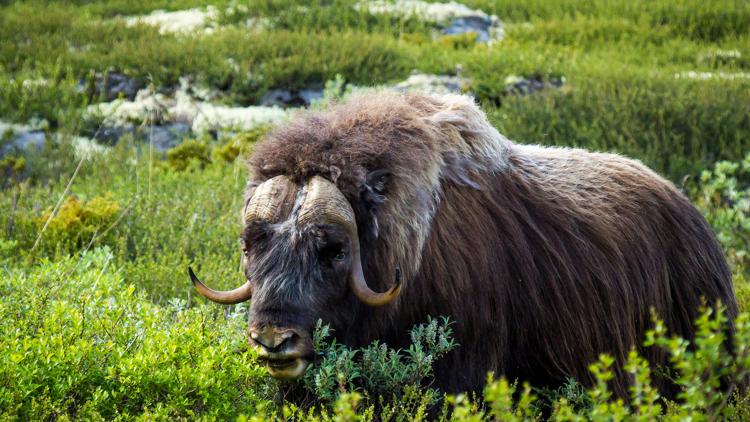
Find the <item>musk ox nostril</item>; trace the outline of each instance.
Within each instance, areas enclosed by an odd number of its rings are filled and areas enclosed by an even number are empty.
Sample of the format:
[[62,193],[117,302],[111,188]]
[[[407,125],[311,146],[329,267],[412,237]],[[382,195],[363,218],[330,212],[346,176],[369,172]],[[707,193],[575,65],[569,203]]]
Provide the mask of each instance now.
[[295,332],[289,329],[273,327],[268,326],[258,330],[250,330],[250,336],[253,342],[270,352],[275,352],[283,350],[287,345],[291,343],[294,338],[298,336]]

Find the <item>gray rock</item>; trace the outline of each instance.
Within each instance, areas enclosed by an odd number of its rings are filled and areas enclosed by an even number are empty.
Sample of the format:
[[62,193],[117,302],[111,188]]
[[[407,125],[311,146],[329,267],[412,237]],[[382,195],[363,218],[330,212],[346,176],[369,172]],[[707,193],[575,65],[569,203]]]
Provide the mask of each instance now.
[[7,140],[9,141],[3,143],[2,148],[0,148],[0,158],[12,152],[24,152],[41,151],[44,147],[47,141],[47,137],[44,131],[34,130],[15,133]]
[[469,85],[469,80],[456,76],[443,75],[421,74],[412,74],[405,80],[393,86],[392,89],[401,92],[418,92],[441,95],[443,94],[456,93],[458,94],[465,93],[465,87]]
[[314,102],[314,101],[322,99],[324,95],[323,89],[303,89],[299,91],[299,95],[304,101],[306,106],[308,106]]
[[15,147],[22,150],[27,150],[34,149],[39,150],[43,149],[46,142],[46,134],[42,131],[32,131],[18,134],[12,139],[11,144]]
[[528,78],[512,77],[510,81],[505,85],[504,92],[509,95],[530,95],[548,88],[560,88],[564,83],[564,78],[552,78],[545,81],[540,77]]
[[159,126],[147,127],[142,127],[138,137],[143,139],[144,143],[152,143],[155,151],[164,152],[180,144],[186,138],[190,136],[190,125],[186,123],[178,122]]
[[271,107],[275,106],[284,108],[310,106],[313,101],[319,99],[323,98],[323,88],[309,87],[304,89],[298,90],[272,89],[267,91],[263,96],[260,101],[261,106]]
[[163,152],[179,144],[186,138],[192,135],[191,128],[188,123],[180,122],[151,126],[147,125],[137,127],[131,124],[123,126],[101,126],[93,135],[87,133],[97,141],[103,144],[111,146],[117,144],[122,137],[131,134],[138,142],[146,144],[152,141],[154,149],[159,152]]
[[110,101],[119,97],[120,94],[127,98],[132,100],[137,94],[138,90],[142,88],[142,85],[135,79],[119,73],[113,72],[108,72],[103,82],[103,86],[105,95]]
[[104,144],[109,145],[115,145],[121,138],[127,134],[135,134],[135,128],[132,124],[124,126],[101,126],[93,135],[94,139]]
[[[135,97],[138,91],[144,87],[142,83],[136,79],[120,73],[112,71],[109,71],[103,74],[99,73],[95,73],[93,84],[93,92],[87,92],[90,96],[97,97],[103,94],[106,101],[112,101],[122,96],[132,101]],[[83,80],[78,86],[82,91],[91,90],[91,87],[87,87],[87,81]]]
[[449,27],[443,29],[442,33],[446,35],[457,35],[469,33],[476,33],[477,37],[476,41],[484,43],[488,42],[491,38],[490,29],[493,25],[491,19],[479,16],[469,16],[467,17],[462,17],[452,20]]

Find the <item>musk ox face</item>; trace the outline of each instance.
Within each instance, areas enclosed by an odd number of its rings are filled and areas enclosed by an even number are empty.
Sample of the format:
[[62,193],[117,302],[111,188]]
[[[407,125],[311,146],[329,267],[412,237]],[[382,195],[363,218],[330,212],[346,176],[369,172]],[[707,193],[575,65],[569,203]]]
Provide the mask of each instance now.
[[245,227],[241,237],[246,284],[231,291],[221,292],[208,289],[189,269],[190,277],[200,294],[218,303],[233,304],[252,299],[250,310],[249,336],[251,346],[255,348],[271,375],[278,378],[297,378],[303,374],[312,356],[312,331],[316,320],[332,321],[337,317],[336,311],[351,293],[367,305],[380,306],[389,303],[398,296],[400,289],[399,281],[386,293],[376,293],[369,289],[363,274],[357,225],[352,207],[333,182],[316,175],[298,184],[286,176],[277,176],[259,185],[251,194],[244,211]]
[[281,378],[295,378],[303,373],[311,354],[311,333],[316,319],[330,321],[333,317],[332,312],[348,293],[347,279],[351,268],[351,245],[346,232],[340,226],[328,224],[311,224],[300,226],[285,221],[280,223],[256,222],[248,225],[243,235],[245,257],[245,272],[253,284],[253,297],[250,309],[249,335],[252,343],[271,375]]

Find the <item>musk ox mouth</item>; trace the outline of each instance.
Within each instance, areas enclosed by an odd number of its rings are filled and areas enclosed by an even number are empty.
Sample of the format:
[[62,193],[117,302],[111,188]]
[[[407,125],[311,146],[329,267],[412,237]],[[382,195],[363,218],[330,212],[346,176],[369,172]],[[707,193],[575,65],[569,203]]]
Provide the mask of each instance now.
[[265,362],[267,371],[272,377],[279,379],[295,379],[301,377],[304,373],[308,366],[308,361],[304,358],[298,357],[274,359],[261,357],[260,361]]

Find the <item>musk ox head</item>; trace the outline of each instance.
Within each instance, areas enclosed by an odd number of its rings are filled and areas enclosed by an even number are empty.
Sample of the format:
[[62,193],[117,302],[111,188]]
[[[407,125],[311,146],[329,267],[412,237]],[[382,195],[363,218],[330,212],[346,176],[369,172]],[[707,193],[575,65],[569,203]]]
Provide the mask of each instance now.
[[333,183],[319,176],[314,176],[299,185],[286,176],[281,175],[264,182],[255,189],[245,209],[245,231],[241,239],[245,273],[248,280],[242,287],[229,291],[216,291],[207,287],[189,270],[192,281],[200,294],[217,303],[233,304],[252,299],[249,334],[270,374],[279,378],[296,378],[303,374],[312,353],[311,332],[315,321],[326,314],[325,310],[334,310],[350,290],[358,299],[370,306],[382,306],[396,298],[400,291],[400,281],[397,276],[395,285],[385,293],[376,293],[369,288],[363,273],[358,232],[354,212],[348,201]]
[[[312,331],[318,318],[338,329],[357,326],[353,308],[372,315],[361,303],[373,308],[391,303],[400,294],[402,270],[405,285],[419,270],[421,253],[438,201],[441,178],[450,177],[458,183],[469,183],[469,173],[480,168],[491,169],[502,165],[504,139],[490,125],[471,99],[461,96],[431,97],[390,93],[357,96],[324,112],[307,112],[278,129],[257,146],[250,160],[250,176],[243,213],[244,227],[241,238],[246,283],[235,290],[220,292],[209,289],[190,271],[191,279],[200,294],[218,303],[231,304],[251,299],[249,331],[251,345],[257,348],[271,375],[281,378],[296,378],[303,374],[312,354]],[[397,301],[387,308],[402,306]]]

